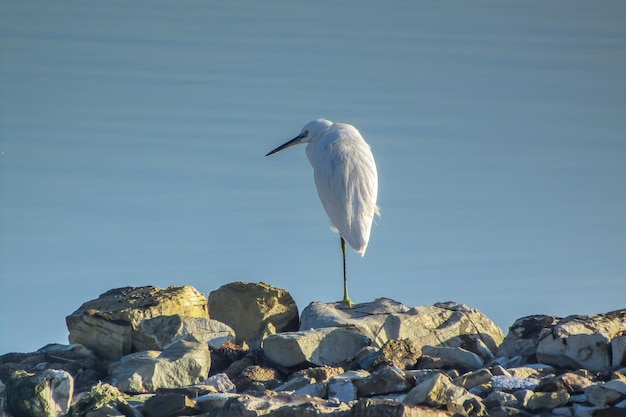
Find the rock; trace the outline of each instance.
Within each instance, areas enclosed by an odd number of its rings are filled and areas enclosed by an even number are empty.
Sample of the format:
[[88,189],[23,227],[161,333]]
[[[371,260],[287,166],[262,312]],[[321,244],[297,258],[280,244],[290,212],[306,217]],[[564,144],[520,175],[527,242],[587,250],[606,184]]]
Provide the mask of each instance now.
[[239,396],[238,394],[224,393],[214,393],[202,395],[196,398],[196,406],[198,411],[202,413],[216,412],[225,405],[228,400],[235,398]]
[[153,351],[146,351],[128,355],[112,365],[110,375],[111,384],[123,391],[129,393],[153,392],[159,388],[170,388],[181,387],[198,383],[207,378],[210,366],[210,354],[207,344],[203,342],[180,340],[168,346],[163,352]]
[[462,371],[472,371],[477,370],[483,367],[484,363],[481,357],[474,353],[458,347],[446,347],[424,346],[422,349],[423,360],[426,356],[438,359],[437,368],[450,369],[450,368],[459,369]]
[[530,410],[535,411],[544,409],[549,410],[563,405],[569,401],[569,394],[563,390],[559,391],[551,392],[533,392],[529,395],[525,397],[521,405]]
[[302,376],[294,378],[275,388],[276,391],[281,392],[290,392],[296,395],[308,395],[321,398],[326,396],[326,383],[322,381],[317,381],[313,378]]
[[48,344],[35,352],[19,354],[8,354],[0,356],[0,379],[6,381],[14,371],[19,370],[30,372],[37,372],[46,369],[54,369],[67,371],[74,379],[74,390],[81,391],[87,389],[106,377],[106,368],[91,350],[80,344],[63,345],[59,344]]
[[540,379],[546,377],[554,376],[555,372],[555,368],[549,365],[541,364],[527,364],[526,366],[509,368],[508,371],[509,375],[525,378],[533,378]]
[[334,403],[318,398],[306,396],[301,396],[285,393],[280,393],[271,397],[256,397],[248,395],[240,395],[230,399],[221,407],[217,413],[211,415],[211,417],[254,417],[261,416],[284,417],[302,417],[319,416],[350,417],[350,409],[348,405],[339,403],[339,404]]
[[147,286],[145,287],[127,287],[110,290],[103,294],[97,299],[85,303],[65,319],[70,333],[69,337],[70,343],[79,343],[89,348],[101,358],[109,360],[116,360],[133,351],[133,334],[142,321],[156,317],[176,315],[208,318],[206,297],[191,286],[162,288]]
[[69,411],[73,393],[73,378],[69,373],[59,370],[49,369],[34,373],[29,373],[25,371],[15,371],[6,382],[5,391],[5,410],[13,416],[28,417],[55,417],[64,415]]
[[574,369],[583,368],[592,371],[601,371],[606,370],[610,367],[609,348],[609,340],[605,335],[600,333],[590,334],[577,334],[555,338],[552,333],[545,332],[544,336],[539,342],[537,349],[537,359],[541,361],[558,367]]
[[448,376],[441,374],[436,374],[421,383],[411,390],[406,396],[403,401],[404,404],[419,405],[425,405],[433,407],[439,407],[444,406],[455,415],[477,417],[486,415],[486,407],[482,402],[481,398],[468,392],[463,388],[453,384]]
[[280,375],[278,371],[272,368],[259,366],[260,365],[250,365],[244,369],[234,378],[234,382],[237,387],[238,392],[245,392],[261,385],[263,389],[273,389],[281,383]]
[[414,365],[422,354],[421,347],[416,341],[405,339],[403,340],[388,340],[375,355],[369,369],[373,369],[384,363],[392,364],[401,369],[405,369]]
[[368,377],[360,379],[356,379],[352,382],[356,388],[359,397],[406,391],[412,387],[412,385],[407,379],[405,374],[400,369],[395,366],[381,366]]
[[452,417],[452,413],[447,411],[436,409],[409,405],[390,400],[374,399],[365,398],[357,401],[352,410],[350,416],[357,417]]
[[623,336],[615,338],[611,341],[612,361],[612,367],[617,368],[617,367],[626,366],[626,336]]
[[342,328],[322,328],[324,329],[282,333],[270,336],[263,340],[263,351],[266,357],[280,366],[290,367],[309,362],[319,366],[337,364],[353,356],[361,349],[371,343],[368,338],[359,333]]
[[350,378],[342,376],[337,376],[332,378],[328,381],[327,388],[327,395],[329,399],[335,398],[344,403],[349,403],[349,402],[357,399],[357,390],[354,384]]
[[626,397],[626,394],[623,394],[617,390],[611,389],[604,383],[598,383],[585,388],[585,394],[587,397],[588,402],[595,406],[605,406],[613,403]]
[[184,338],[189,335],[193,336],[198,341],[208,343],[209,347],[216,349],[227,343],[231,343],[235,341],[235,333],[229,326],[216,320],[213,320],[202,317],[191,317],[176,315],[170,316],[161,316],[141,321],[133,335],[134,350],[138,351],[151,350],[163,350],[165,346],[180,338]]
[[454,379],[453,382],[456,385],[468,389],[472,388],[479,385],[485,384],[490,382],[493,375],[488,369],[482,369],[472,372],[467,373]]
[[102,411],[102,416],[111,416],[142,417],[142,414],[128,403],[124,397],[124,394],[111,385],[100,382],[96,385],[76,402],[71,408],[68,417],[90,417],[96,415],[98,411]]
[[491,380],[494,389],[504,391],[513,391],[526,389],[533,390],[538,385],[540,381],[534,378],[528,378],[512,376],[493,376]]
[[447,391],[452,384],[449,377],[441,373],[437,373],[411,389],[403,401],[404,404],[415,405],[425,405],[435,407],[445,406],[449,395]]
[[526,358],[525,362],[532,361],[536,353],[538,341],[543,330],[549,328],[560,320],[560,318],[547,315],[534,315],[523,317],[515,321],[509,329],[507,336],[499,347],[498,351],[498,355],[509,358],[520,356]]
[[570,394],[583,392],[585,389],[594,383],[588,378],[572,372],[566,372],[566,373],[553,377],[542,380],[535,390],[538,391],[545,391],[549,392],[553,391],[564,390]]
[[439,303],[435,305],[411,308],[392,300],[381,298],[369,303],[356,304],[351,308],[346,308],[340,303],[330,304],[315,302],[306,307],[302,314],[300,329],[304,330],[327,327],[343,327],[354,328],[371,339],[375,347],[382,347],[387,341],[408,339],[416,342],[420,346],[428,345],[437,346],[462,347],[464,343],[463,336],[471,334],[476,335],[494,353],[503,339],[502,331],[494,323],[481,313],[464,305],[453,303]]
[[192,414],[195,410],[195,401],[193,401],[183,394],[169,394],[165,395],[157,395],[147,400],[142,408],[142,414],[146,417],[168,417]]
[[236,341],[239,345],[244,342],[254,348],[259,347],[269,325],[276,332],[290,332],[298,329],[298,309],[290,294],[286,291],[263,283],[234,282],[223,286],[217,290],[210,293],[208,300],[209,310],[211,318],[226,324],[236,332]]
[[514,408],[519,406],[519,400],[512,394],[497,390],[488,394],[484,402],[487,407],[491,409],[493,408],[512,407]]
[[202,382],[202,385],[210,386],[215,388],[216,392],[221,393],[232,393],[236,392],[237,387],[230,379],[227,374],[223,373],[219,373],[210,377],[206,380]]

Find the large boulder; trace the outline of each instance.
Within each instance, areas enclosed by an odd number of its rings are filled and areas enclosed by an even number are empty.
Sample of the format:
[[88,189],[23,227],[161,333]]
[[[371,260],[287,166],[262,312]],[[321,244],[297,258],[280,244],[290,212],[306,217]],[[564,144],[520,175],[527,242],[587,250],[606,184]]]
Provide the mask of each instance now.
[[210,354],[208,346],[205,342],[183,339],[175,342],[165,348],[162,352],[156,351],[145,351],[127,355],[111,366],[110,378],[111,384],[126,393],[140,393],[153,392],[160,388],[177,388],[200,383],[208,377],[210,366]]
[[451,302],[447,303],[438,303],[432,306],[422,306],[411,308],[392,300],[381,298],[372,302],[357,304],[350,308],[341,303],[329,303],[313,302],[302,312],[300,330],[305,330],[323,327],[346,327],[356,329],[371,339],[373,346],[382,347],[387,341],[406,339],[416,342],[420,346],[430,345],[436,346],[460,347],[473,351],[477,343],[488,348],[492,352],[496,352],[504,337],[502,330],[482,313],[464,305]]
[[161,316],[168,316],[177,315],[189,317],[198,317],[208,319],[207,300],[204,295],[191,286],[174,286],[164,289],[152,286],[143,287],[128,287],[109,290],[94,300],[85,303],[65,319],[69,330],[69,339],[71,343],[79,343],[93,350],[99,357],[109,360],[116,360],[132,352],[141,350],[133,346],[137,343],[134,339],[135,332],[142,321]]
[[595,372],[603,372],[622,365],[625,359],[622,352],[623,336],[626,332],[626,309],[602,314],[587,316],[574,315],[563,318],[559,318],[551,316],[531,316],[518,319],[511,327],[509,333],[500,347],[499,355],[503,357],[521,357],[523,362],[537,361],[562,368],[575,369],[583,368]]
[[25,371],[17,371],[13,373],[6,383],[5,392],[5,409],[10,415],[24,417],[53,417],[64,416],[69,410],[73,393],[73,378],[69,373],[59,370],[48,369],[34,373],[29,373]]
[[245,342],[251,347],[255,348],[259,347],[262,339],[268,335],[281,332],[294,331],[298,329],[298,310],[294,300],[287,291],[262,283],[235,282],[223,286],[209,294],[208,303],[209,313],[212,318],[228,325],[235,331],[237,344]]

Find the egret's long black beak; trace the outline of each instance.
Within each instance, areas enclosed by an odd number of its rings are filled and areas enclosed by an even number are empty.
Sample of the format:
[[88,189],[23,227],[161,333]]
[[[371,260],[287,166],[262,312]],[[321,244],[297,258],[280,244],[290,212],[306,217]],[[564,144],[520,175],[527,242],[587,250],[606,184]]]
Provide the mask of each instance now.
[[301,143],[301,140],[307,135],[303,133],[293,139],[274,149],[264,156],[268,156],[278,152],[282,150],[297,144]]

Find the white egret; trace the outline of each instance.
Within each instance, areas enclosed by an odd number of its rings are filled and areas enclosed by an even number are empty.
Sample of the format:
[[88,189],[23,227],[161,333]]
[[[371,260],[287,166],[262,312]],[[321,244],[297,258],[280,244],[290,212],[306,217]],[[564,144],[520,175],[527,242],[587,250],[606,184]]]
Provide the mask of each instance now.
[[378,179],[375,161],[369,145],[365,141],[357,129],[352,125],[332,122],[323,118],[308,123],[296,137],[266,154],[268,156],[299,143],[307,143],[306,153],[314,171],[314,178],[319,197],[332,224],[332,229],[339,232],[343,259],[344,296],[342,301],[351,306],[352,302],[348,294],[346,271],[346,242],[358,253],[364,256],[369,240],[374,215],[380,215],[377,205]]

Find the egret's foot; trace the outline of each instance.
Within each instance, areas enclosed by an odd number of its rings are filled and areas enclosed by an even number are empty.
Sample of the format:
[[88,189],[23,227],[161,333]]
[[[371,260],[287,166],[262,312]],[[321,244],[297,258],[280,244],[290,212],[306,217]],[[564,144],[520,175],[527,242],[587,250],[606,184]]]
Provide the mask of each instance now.
[[345,304],[346,304],[348,308],[352,308],[354,304],[353,302],[348,295],[344,295],[344,297],[342,301],[339,302]]

